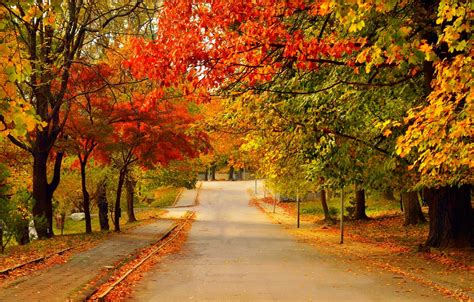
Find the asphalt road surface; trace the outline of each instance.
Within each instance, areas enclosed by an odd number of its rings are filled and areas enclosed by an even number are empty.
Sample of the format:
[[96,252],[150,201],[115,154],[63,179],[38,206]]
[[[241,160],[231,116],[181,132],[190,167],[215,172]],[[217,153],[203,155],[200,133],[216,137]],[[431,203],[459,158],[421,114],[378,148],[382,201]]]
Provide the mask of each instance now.
[[326,255],[321,255],[310,245],[299,242],[282,227],[271,223],[266,216],[255,207],[249,206],[247,189],[253,187],[253,182],[205,182],[199,196],[199,206],[195,207],[197,216],[183,250],[179,253],[168,256],[153,270],[147,273],[135,289],[131,301],[447,301],[439,294],[410,280],[399,282],[400,277],[389,272],[379,271],[369,272],[360,265],[337,261]]

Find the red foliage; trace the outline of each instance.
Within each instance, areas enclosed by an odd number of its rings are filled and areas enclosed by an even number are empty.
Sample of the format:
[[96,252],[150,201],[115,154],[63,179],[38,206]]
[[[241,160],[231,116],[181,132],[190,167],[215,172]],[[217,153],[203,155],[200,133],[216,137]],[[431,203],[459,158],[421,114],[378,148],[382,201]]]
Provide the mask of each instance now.
[[65,131],[74,150],[79,156],[80,161],[86,160],[92,155],[97,161],[105,163],[109,162],[111,153],[115,151],[130,152],[143,166],[158,164],[166,165],[169,161],[182,159],[186,157],[194,157],[206,147],[204,134],[190,132],[191,126],[199,116],[190,112],[188,102],[181,99],[173,101],[165,99],[165,93],[158,89],[153,90],[139,89],[135,92],[127,94],[120,90],[113,92],[109,89],[104,89],[109,83],[113,83],[120,71],[107,64],[101,64],[94,66],[76,64],[73,69],[68,92],[73,99]]
[[[135,56],[125,64],[135,75],[155,79],[165,86],[172,86],[176,84],[176,79],[181,79],[183,74],[187,74],[187,80],[196,86],[214,88],[227,83],[238,82],[251,86],[271,80],[275,74],[279,73],[283,64],[293,64],[296,68],[305,70],[318,68],[320,64],[328,63],[350,54],[359,48],[361,44],[351,39],[330,37],[324,39],[295,28],[291,18],[295,18],[302,13],[310,15],[323,14],[320,10],[320,4],[300,0],[296,1],[281,1],[269,0],[247,1],[230,0],[228,1],[176,0],[165,1],[164,7],[159,17],[159,30],[155,41],[135,40],[133,44]],[[335,63],[347,64],[343,61]]]

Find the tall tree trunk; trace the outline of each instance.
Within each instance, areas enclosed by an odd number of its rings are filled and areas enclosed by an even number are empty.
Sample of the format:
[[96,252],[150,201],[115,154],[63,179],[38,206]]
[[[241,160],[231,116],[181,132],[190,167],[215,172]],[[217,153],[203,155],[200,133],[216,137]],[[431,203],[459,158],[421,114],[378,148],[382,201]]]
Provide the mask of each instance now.
[[211,181],[215,181],[216,179],[216,171],[217,167],[215,163],[214,162],[211,166],[210,171],[210,179]]
[[471,185],[464,185],[460,187],[455,187],[447,186],[436,189],[426,189],[424,194],[429,206],[430,229],[426,245],[433,247],[474,247],[474,230],[473,211],[471,201]]
[[230,166],[228,174],[228,178],[229,182],[231,179],[233,182],[234,178],[234,166]]
[[365,220],[369,218],[366,214],[366,209],[365,190],[363,189],[359,189],[357,190],[356,191],[356,198],[355,203],[356,201],[355,208],[354,219],[357,220]]
[[239,168],[238,173],[237,179],[241,181],[243,180],[243,170],[244,172],[243,168]]
[[98,191],[98,198],[99,216],[99,220],[101,231],[108,231],[109,229],[108,212],[108,204],[106,190],[106,183],[104,182],[99,186]]
[[322,189],[320,195],[321,193],[321,203],[324,213],[326,223],[327,222],[334,222],[334,221],[330,215],[329,210],[327,203],[326,194],[326,190]]
[[128,223],[133,222],[137,221],[137,220],[134,214],[134,191],[136,182],[132,179],[129,178],[131,177],[127,177],[125,182],[127,194],[127,209]]
[[49,197],[47,175],[47,161],[48,153],[40,153],[34,154],[33,165],[33,195],[34,201],[32,213],[35,219],[41,221],[41,223],[36,223],[35,226],[39,239],[52,237],[52,214],[49,218],[49,213],[52,212],[52,201]]
[[[471,199],[471,185],[464,185],[460,187],[445,186],[435,189],[425,189],[424,196],[428,203],[429,209],[430,228],[426,246],[437,247],[470,247],[474,246],[474,226]],[[424,84],[427,96],[433,89],[431,84],[435,74],[435,68],[432,61],[424,61],[423,66]],[[432,27],[426,27],[422,33],[422,38],[426,40],[429,44],[433,45],[437,42],[438,38],[436,30]],[[435,24],[436,16],[436,5],[433,5],[433,1],[426,1],[421,2],[429,14],[432,24]],[[441,60],[449,59],[453,57],[453,53],[441,51],[442,48],[438,48],[437,54]],[[445,24],[441,26],[443,30],[449,24]]]
[[206,168],[204,178],[205,181],[208,181],[209,179],[209,168]]
[[404,224],[405,226],[410,225],[414,225],[426,222],[426,220],[422,212],[420,204],[418,198],[418,193],[413,191],[411,192],[406,192],[402,193],[402,200],[404,211],[404,219],[405,217]]
[[53,236],[53,218],[52,197],[54,192],[59,184],[60,178],[60,171],[63,157],[63,153],[59,152],[56,154],[53,176],[51,183],[48,183],[47,170],[48,152],[37,152],[33,152],[33,196],[34,200],[33,211],[33,215],[36,220],[41,220],[35,226],[39,239],[45,238],[49,238]]
[[119,232],[120,232],[120,227],[121,207],[121,197],[124,181],[125,181],[126,169],[121,169],[119,174],[119,178],[117,186],[116,198],[115,202],[114,211],[114,231]]
[[87,192],[86,179],[86,171],[87,157],[85,157],[84,160],[80,159],[81,177],[81,183],[83,198],[83,207],[85,215],[85,223],[86,233],[92,233],[91,221],[90,208],[90,196],[88,190]]

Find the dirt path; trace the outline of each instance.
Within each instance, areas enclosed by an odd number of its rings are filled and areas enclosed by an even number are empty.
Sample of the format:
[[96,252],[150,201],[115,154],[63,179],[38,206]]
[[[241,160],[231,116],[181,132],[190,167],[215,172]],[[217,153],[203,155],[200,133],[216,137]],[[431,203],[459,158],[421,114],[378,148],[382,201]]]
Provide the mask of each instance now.
[[310,245],[298,242],[280,226],[273,224],[257,208],[248,206],[247,188],[253,186],[254,182],[208,182],[203,185],[200,195],[200,205],[196,207],[197,216],[182,252],[168,257],[155,269],[146,274],[140,284],[136,287],[131,300],[138,301],[313,301],[446,301],[445,297],[434,291],[394,274],[380,270],[370,272],[358,263],[350,264],[336,260],[329,255],[319,253]]
[[40,301],[44,302],[57,301],[66,301],[71,297],[79,298],[78,294],[84,286],[102,272],[107,269],[106,266],[112,266],[126,258],[136,250],[144,247],[156,241],[174,222],[173,220],[160,220],[144,226],[140,226],[128,231],[111,237],[90,250],[74,255],[67,263],[36,272],[30,275],[2,285],[0,289],[0,301],[4,302],[11,301]]

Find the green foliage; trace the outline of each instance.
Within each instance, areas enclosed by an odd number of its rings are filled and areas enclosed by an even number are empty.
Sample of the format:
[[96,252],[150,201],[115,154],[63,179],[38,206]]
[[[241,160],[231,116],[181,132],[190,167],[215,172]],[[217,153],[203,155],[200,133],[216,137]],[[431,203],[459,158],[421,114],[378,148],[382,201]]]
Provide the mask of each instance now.
[[197,172],[196,167],[193,167],[191,162],[186,161],[182,162],[177,161],[173,161],[164,167],[157,167],[156,169],[147,171],[144,176],[144,182],[143,189],[149,191],[161,187],[165,186],[184,187],[188,189],[192,189],[195,188],[197,181]]
[[167,188],[163,188],[159,189],[154,192],[153,200],[150,205],[154,207],[162,208],[171,206],[174,202],[175,201],[177,196],[181,190],[180,188],[173,187],[169,187]]
[[[31,214],[31,210],[34,202],[30,193],[25,189],[17,189],[15,192],[12,187],[8,184],[9,173],[5,166],[0,165],[0,228],[2,229],[1,252],[3,252],[5,248],[13,238],[18,244],[26,244],[30,241],[28,228],[30,222],[33,218]],[[45,224],[45,218],[36,218],[34,221],[35,226],[41,226]]]

